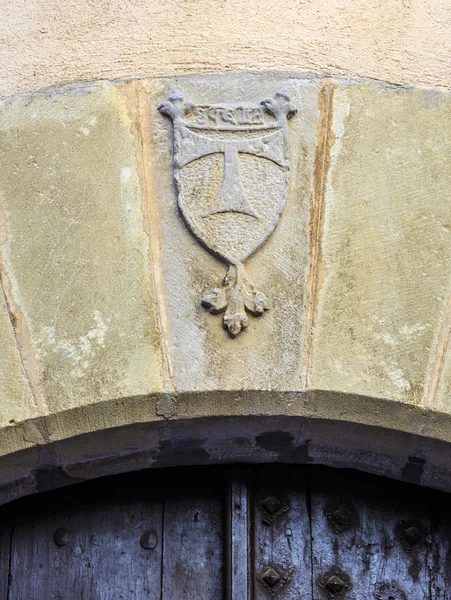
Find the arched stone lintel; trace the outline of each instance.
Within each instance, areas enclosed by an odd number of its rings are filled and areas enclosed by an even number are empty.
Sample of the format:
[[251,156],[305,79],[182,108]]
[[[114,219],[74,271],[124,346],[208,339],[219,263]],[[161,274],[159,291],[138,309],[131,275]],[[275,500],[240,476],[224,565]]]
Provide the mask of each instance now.
[[[147,467],[244,462],[309,462],[361,469],[446,490],[450,488],[448,446],[451,440],[450,215],[448,170],[451,94],[434,90],[406,88],[380,82],[324,77],[318,74],[261,72],[82,84],[4,101],[1,114],[0,301],[0,458],[1,501],[103,475]],[[174,184],[174,126],[160,110],[170,98],[177,103],[183,93],[189,107],[217,111],[217,102],[245,109],[278,102],[298,116],[277,126],[284,141],[289,126],[290,176],[285,189],[285,171],[267,175],[287,201],[274,234],[265,243],[245,264],[265,294],[241,293],[246,279],[238,268],[226,279],[256,313],[267,308],[266,293],[272,307],[262,319],[239,313],[245,331],[232,341],[221,324],[222,316],[208,314],[206,306],[220,312],[232,298],[231,287],[214,302],[227,269],[216,253],[216,240],[186,227]],[[186,179],[193,188],[208,175],[218,190],[222,187],[220,160]],[[263,181],[256,166],[247,182]],[[232,318],[231,335],[240,331]],[[202,201],[210,203],[207,185]]]
[[[52,432],[46,441],[4,455],[0,460],[0,503],[5,503],[21,497],[107,475],[148,468],[241,463],[266,463],[319,464],[342,468],[351,468],[451,492],[450,416],[439,416],[416,406],[400,405],[380,399],[320,391],[304,394],[261,392],[216,392],[200,394],[182,394],[177,397],[128,398],[70,410],[15,427],[24,435],[33,430]],[[164,410],[168,411],[177,402],[177,418],[156,414]],[[189,416],[194,414],[193,405],[197,405],[197,417]]]

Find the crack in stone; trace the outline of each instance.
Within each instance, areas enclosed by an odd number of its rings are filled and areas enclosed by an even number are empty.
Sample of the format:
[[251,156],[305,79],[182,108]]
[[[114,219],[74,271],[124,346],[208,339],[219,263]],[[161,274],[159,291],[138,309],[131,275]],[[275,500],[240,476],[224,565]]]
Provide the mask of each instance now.
[[141,189],[144,223],[144,229],[149,241],[149,248],[150,262],[152,266],[153,283],[157,306],[157,322],[160,335],[163,361],[163,384],[166,392],[171,393],[175,391],[174,374],[171,350],[170,329],[166,306],[166,298],[164,282],[162,277],[161,250],[161,241],[159,231],[160,220],[155,200],[154,166],[150,144],[151,131],[150,110],[148,103],[148,95],[141,81],[136,83],[126,84],[123,89],[128,99],[127,105],[132,123],[132,133],[134,137],[139,178]]
[[[3,296],[16,346],[22,368],[22,372],[30,391],[32,403],[30,407],[30,419],[35,419],[40,423],[35,425],[37,435],[33,437],[33,442],[42,444],[50,442],[46,427],[42,420],[35,417],[42,417],[47,411],[46,404],[39,386],[39,369],[35,349],[31,340],[31,334],[23,312],[13,297],[12,285],[3,259],[3,255],[0,250],[0,289]],[[0,249],[7,241],[6,217],[0,202]]]

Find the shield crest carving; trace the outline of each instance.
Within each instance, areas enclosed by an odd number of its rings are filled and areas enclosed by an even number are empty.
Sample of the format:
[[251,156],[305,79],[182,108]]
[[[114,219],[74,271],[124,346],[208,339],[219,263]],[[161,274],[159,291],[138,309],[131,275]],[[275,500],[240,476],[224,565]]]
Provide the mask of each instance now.
[[223,324],[233,338],[249,323],[246,311],[258,316],[270,308],[270,302],[263,292],[257,290],[244,268],[244,263],[268,238],[275,229],[286,202],[288,187],[289,157],[288,150],[288,121],[296,114],[296,108],[291,104],[287,91],[283,88],[272,97],[259,103],[213,104],[194,104],[186,101],[178,91],[174,91],[167,100],[158,107],[161,113],[172,119],[174,140],[174,175],[178,196],[178,206],[190,231],[208,250],[230,266],[221,285],[205,295],[201,303],[214,314],[224,312]]

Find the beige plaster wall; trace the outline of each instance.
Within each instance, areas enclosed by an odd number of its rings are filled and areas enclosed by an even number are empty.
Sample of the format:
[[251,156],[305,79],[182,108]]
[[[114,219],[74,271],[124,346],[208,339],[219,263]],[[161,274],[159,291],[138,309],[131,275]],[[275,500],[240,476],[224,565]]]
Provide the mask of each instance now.
[[451,3],[446,0],[125,0],[4,0],[0,7],[0,96],[31,91],[50,85],[101,78],[123,78],[208,72],[222,73],[227,71],[272,69],[283,70],[317,70],[334,74],[369,77],[393,82],[451,87]]

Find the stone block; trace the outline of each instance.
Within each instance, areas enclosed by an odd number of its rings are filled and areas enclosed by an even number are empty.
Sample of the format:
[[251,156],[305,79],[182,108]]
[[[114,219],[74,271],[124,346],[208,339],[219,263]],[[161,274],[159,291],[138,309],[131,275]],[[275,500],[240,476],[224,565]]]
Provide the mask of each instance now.
[[[275,75],[231,75],[220,77],[198,77],[183,79],[166,79],[149,82],[151,135],[156,185],[155,195],[161,227],[161,264],[168,316],[167,345],[170,350],[174,374],[174,384],[177,391],[219,389],[232,390],[251,389],[302,390],[306,290],[309,256],[308,228],[319,115],[318,100],[322,81],[314,78],[291,79]],[[290,175],[287,201],[276,228],[270,237],[244,264],[255,285],[269,298],[272,308],[259,318],[250,316],[246,331],[232,340],[221,324],[222,315],[210,315],[200,301],[211,289],[218,288],[227,271],[227,261],[221,261],[201,246],[208,235],[197,242],[185,223],[177,206],[177,191],[174,185],[172,157],[172,125],[170,120],[159,114],[157,108],[176,88],[189,101],[195,104],[217,104],[258,103],[266,98],[271,97],[281,88],[286,89],[292,105],[299,111],[289,122]],[[215,168],[219,175],[210,182],[212,198],[219,193],[223,164],[207,157],[211,163],[205,167],[206,178]],[[255,161],[256,178],[268,177],[270,187],[271,161],[263,162]],[[246,178],[246,155],[240,155],[242,179]],[[198,181],[198,189],[202,189],[203,181]],[[264,183],[261,193],[265,193]]]
[[[11,282],[11,294],[22,312],[26,331],[21,334],[33,350],[29,368],[37,374],[34,380],[35,394],[40,396],[42,414],[59,412],[82,405],[125,396],[141,396],[160,390],[162,386],[162,360],[149,258],[149,241],[143,227],[144,219],[132,126],[127,110],[127,98],[114,86],[100,83],[85,87],[77,86],[4,102],[0,112],[1,160],[0,191],[4,217],[6,240],[2,247],[4,267]],[[13,397],[22,398],[23,393],[18,386]]]
[[403,89],[377,84],[360,83],[356,85],[340,84],[335,92],[332,129],[335,137],[327,179],[322,249],[324,276],[318,299],[317,315],[314,328],[310,387],[314,389],[335,390],[427,406],[435,401],[428,396],[429,381],[435,365],[439,333],[445,318],[450,291],[451,255],[450,232],[451,206],[449,201],[451,160],[451,96],[428,90]]

